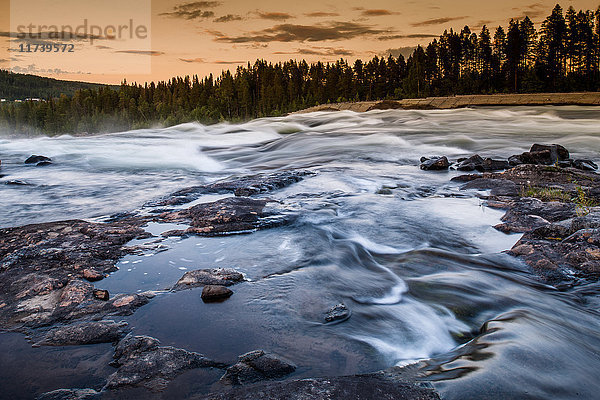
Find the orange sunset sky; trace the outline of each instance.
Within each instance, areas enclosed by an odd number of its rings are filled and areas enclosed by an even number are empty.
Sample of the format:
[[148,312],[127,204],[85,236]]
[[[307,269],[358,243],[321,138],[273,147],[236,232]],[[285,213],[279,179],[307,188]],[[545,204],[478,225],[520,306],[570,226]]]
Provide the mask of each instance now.
[[[526,14],[539,26],[555,5],[556,1],[539,1],[523,2],[514,0],[496,1],[446,0],[374,0],[367,2],[350,0],[342,2],[322,0],[286,1],[264,0],[245,1],[233,0],[198,1],[187,2],[175,0],[107,0],[103,1],[75,0],[0,0],[0,68],[63,79],[108,83],[118,83],[124,80],[142,82],[190,74],[218,74],[224,69],[234,69],[239,65],[260,58],[275,62],[293,58],[311,61],[333,61],[342,57],[352,62],[357,58],[367,59],[377,55],[407,53],[418,44],[426,44],[447,29],[459,30],[467,24],[477,34],[485,23],[493,31],[499,25],[506,26],[511,18],[523,18]],[[91,42],[89,35],[85,37],[56,39],[49,35],[53,28],[43,28],[41,38],[16,38],[18,26],[33,25],[36,33],[40,26],[78,26],[85,20],[103,29],[133,21],[135,26],[143,26],[149,33],[143,38],[120,37],[110,39],[104,31]],[[21,45],[73,44],[72,52],[34,53],[21,52]],[[565,11],[570,5],[577,9],[596,9],[600,3],[596,0],[581,0],[560,2]]]

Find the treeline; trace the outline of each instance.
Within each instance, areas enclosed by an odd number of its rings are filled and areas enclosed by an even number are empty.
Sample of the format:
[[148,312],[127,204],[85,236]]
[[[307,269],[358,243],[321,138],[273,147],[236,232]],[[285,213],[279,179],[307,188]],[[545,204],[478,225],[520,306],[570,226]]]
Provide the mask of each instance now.
[[105,85],[90,83],[66,81],[26,74],[17,74],[9,72],[5,70],[0,70],[0,99],[11,100],[22,100],[28,98],[35,98],[46,99],[52,97],[56,98],[62,94],[73,95],[77,91],[83,89],[96,89]]
[[264,116],[275,116],[323,103],[333,102],[492,93],[597,91],[600,85],[600,11],[575,11],[571,6],[565,14],[558,4],[537,32],[531,19],[511,20],[507,28],[499,27],[492,34],[485,25],[479,33],[473,33],[467,25],[459,32],[447,31],[425,47],[417,47],[410,57],[376,57],[366,62],[358,60],[351,65],[344,60],[326,64],[319,62],[310,65],[305,61],[291,61],[273,64],[260,60],[232,72],[224,70],[220,76],[174,78],[168,81],[141,85],[123,83],[117,91],[109,87],[79,90],[72,96],[63,95],[46,101],[4,105],[0,109],[0,120],[11,129],[19,131],[36,130],[48,133],[95,132],[143,127],[158,123],[169,125],[195,120],[208,124],[223,120],[235,121]]

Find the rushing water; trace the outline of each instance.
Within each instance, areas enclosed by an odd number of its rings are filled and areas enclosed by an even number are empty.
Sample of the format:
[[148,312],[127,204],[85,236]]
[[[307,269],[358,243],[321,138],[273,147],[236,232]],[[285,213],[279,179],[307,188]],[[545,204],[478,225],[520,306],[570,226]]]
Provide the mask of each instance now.
[[[293,377],[325,376],[364,373],[426,359],[426,379],[446,398],[595,398],[600,391],[600,343],[599,286],[591,282],[563,291],[538,283],[523,264],[502,253],[518,240],[519,235],[505,235],[492,229],[503,213],[484,206],[475,193],[465,192],[449,180],[456,172],[421,172],[417,165],[422,155],[446,155],[453,159],[474,154],[503,157],[526,151],[533,142],[564,144],[575,157],[597,160],[600,149],[600,111],[585,107],[522,107],[436,111],[399,111],[316,113],[258,120],[238,125],[201,126],[197,124],[80,138],[0,139],[1,181],[19,180],[29,184],[0,186],[0,227],[75,218],[101,219],[109,214],[132,210],[149,211],[151,201],[178,189],[227,177],[302,168],[318,173],[301,182],[268,195],[299,215],[292,224],[247,235],[164,240],[166,251],[126,257],[118,263],[119,271],[96,285],[113,293],[165,289],[189,269],[232,266],[245,274],[250,281],[233,287],[235,294],[222,304],[202,304],[198,290],[161,294],[127,319],[135,333],[158,337],[162,343],[196,351],[230,363],[241,353],[260,348],[285,356],[299,366]],[[27,349],[12,335],[0,335],[0,383],[11,393],[36,393],[59,388],[99,384],[109,349],[99,346],[64,350]],[[165,396],[181,397],[194,391],[209,391],[219,374],[191,370],[174,381]],[[71,375],[45,372],[50,361],[71,359],[63,351],[88,360],[89,379],[81,368]],[[324,311],[342,301],[352,312],[350,319],[339,324],[324,324]],[[52,157],[54,164],[43,168],[23,165],[23,160],[33,153]],[[26,374],[47,376],[33,389],[26,383]],[[164,224],[150,224],[146,229],[157,234],[174,228]],[[28,374],[19,369],[20,363],[27,363]],[[214,201],[212,195],[197,201]]]

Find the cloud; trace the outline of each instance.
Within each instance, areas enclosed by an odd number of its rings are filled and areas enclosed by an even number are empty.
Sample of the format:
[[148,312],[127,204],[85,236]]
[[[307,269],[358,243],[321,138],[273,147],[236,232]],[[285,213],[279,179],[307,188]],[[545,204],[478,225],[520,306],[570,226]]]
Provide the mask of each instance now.
[[285,20],[289,19],[294,18],[291,14],[279,12],[257,12],[258,16],[262,19],[273,20]]
[[112,49],[112,47],[102,45],[98,45],[94,47],[98,48],[96,49],[105,50]]
[[387,56],[391,55],[393,57],[398,58],[401,54],[404,58],[408,58],[414,51],[417,47],[418,46],[404,46],[406,47],[392,48],[388,49],[384,52],[383,52],[382,56]]
[[118,50],[120,51],[116,51],[116,53],[122,53],[129,54],[142,55],[157,56],[164,55],[165,53],[161,51],[156,51],[136,50]]
[[49,69],[39,68],[34,64],[31,64],[25,67],[17,66],[11,66],[11,72],[31,74],[41,75],[39,74],[52,74],[56,75],[67,74],[89,74],[89,72],[76,71],[69,71],[63,70],[59,68],[53,68]]
[[547,7],[540,3],[534,3],[527,6],[521,7],[516,7],[512,10],[518,11],[522,11],[522,14],[513,18],[513,19],[522,20],[527,16],[530,18],[536,18],[544,16],[548,12]]
[[213,22],[222,23],[224,23],[234,21],[242,20],[243,18],[240,16],[238,15],[228,14],[217,18],[213,20]]
[[216,60],[209,63],[216,64],[228,65],[241,64],[245,64],[248,62],[246,61],[232,61],[220,60]]
[[275,52],[272,54],[287,54],[294,55],[292,54],[305,55],[333,56],[351,56],[355,54],[353,51],[349,50],[330,47],[312,47],[314,48],[302,49],[298,49],[293,52]]
[[340,15],[339,13],[333,12],[313,12],[309,13],[305,13],[304,16],[311,17],[335,17]]
[[204,59],[200,58],[189,59],[179,58],[179,60],[180,60],[187,63],[204,63],[205,61]]
[[467,17],[462,16],[464,17],[446,17],[431,19],[409,24],[414,27],[423,26],[425,26],[438,25],[453,21],[463,19]]
[[180,4],[173,7],[173,11],[158,14],[161,16],[166,16],[176,18],[180,18],[188,20],[201,19],[205,19],[210,18],[215,16],[215,13],[212,11],[206,11],[207,8],[213,8],[221,5],[221,2],[215,1],[199,1],[193,2]]
[[386,16],[399,14],[385,9],[366,9],[361,12],[361,15],[369,17],[380,16]]
[[330,22],[312,25],[282,24],[259,31],[254,31],[242,36],[228,36],[218,32],[212,32],[215,36],[215,41],[231,43],[268,42],[312,42],[329,40],[334,41],[344,40],[366,36],[372,36],[385,33],[389,33],[389,31],[374,28],[368,25],[351,22],[334,22]]
[[[0,37],[5,37],[10,38],[15,41],[22,41],[27,42],[34,41],[41,44],[40,40],[43,41],[49,40],[74,41],[103,40],[108,40],[109,38],[103,36],[88,34],[83,34],[66,31],[59,31],[57,26],[57,30],[41,31],[37,32],[34,28],[31,33],[29,31],[21,32],[5,32],[7,31],[0,32]],[[51,29],[54,26],[50,26]]]
[[436,38],[440,35],[434,34],[399,34],[395,35],[386,35],[377,37],[378,40],[383,41],[401,39],[417,39]]

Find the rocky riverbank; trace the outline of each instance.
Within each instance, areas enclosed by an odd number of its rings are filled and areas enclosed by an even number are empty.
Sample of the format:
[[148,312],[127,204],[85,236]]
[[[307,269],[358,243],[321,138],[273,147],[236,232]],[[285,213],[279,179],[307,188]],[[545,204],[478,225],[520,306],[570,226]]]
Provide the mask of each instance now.
[[365,112],[373,110],[400,109],[452,109],[468,107],[503,106],[528,106],[551,105],[570,105],[595,106],[600,105],[600,93],[594,92],[586,92],[584,93],[552,93],[518,94],[474,95],[463,95],[448,97],[433,97],[414,99],[370,101],[323,104],[297,112],[302,113],[325,111],[344,111]]
[[[176,377],[191,369],[215,369],[222,376],[214,393],[195,397],[206,399],[310,398],[317,399],[341,399],[368,396],[385,399],[434,399],[439,397],[429,386],[419,381],[419,372],[409,368],[397,368],[366,375],[281,381],[297,370],[294,361],[260,350],[241,355],[235,363],[229,364],[186,349],[163,345],[154,337],[132,334],[128,324],[118,321],[117,317],[131,314],[157,296],[168,296],[183,290],[198,288],[206,302],[225,301],[247,279],[235,269],[214,268],[188,271],[176,282],[160,291],[112,294],[102,288],[102,280],[116,268],[115,264],[126,254],[161,252],[166,237],[199,235],[208,236],[243,234],[286,224],[295,219],[295,211],[282,202],[264,196],[315,175],[306,171],[292,171],[221,181],[213,184],[186,188],[151,203],[146,210],[113,216],[104,222],[72,220],[0,229],[0,329],[26,333],[35,346],[67,346],[106,343],[114,343],[113,372],[102,387],[59,390],[41,395],[43,399],[72,399],[115,398],[122,389],[141,388],[150,392],[160,392]],[[423,157],[421,167],[427,173],[454,168],[471,173],[453,179],[463,190],[475,190],[488,206],[506,210],[502,223],[495,228],[507,233],[524,233],[523,237],[508,253],[522,260],[541,281],[559,287],[598,279],[600,272],[600,212],[596,205],[600,200],[600,176],[594,172],[595,164],[589,160],[572,160],[566,148],[556,145],[534,145],[529,152],[497,160],[478,155],[454,161],[445,156]],[[344,323],[351,315],[345,304],[338,304],[324,314],[327,323]],[[155,237],[144,229],[148,223],[178,223],[186,228],[165,231]],[[222,200],[192,205],[200,196],[208,193],[230,195]],[[143,245],[129,242],[144,239]]]

